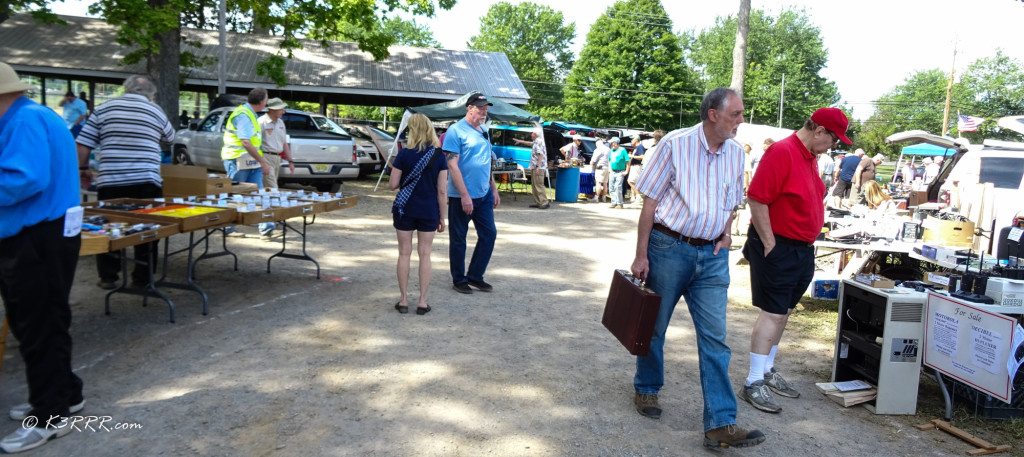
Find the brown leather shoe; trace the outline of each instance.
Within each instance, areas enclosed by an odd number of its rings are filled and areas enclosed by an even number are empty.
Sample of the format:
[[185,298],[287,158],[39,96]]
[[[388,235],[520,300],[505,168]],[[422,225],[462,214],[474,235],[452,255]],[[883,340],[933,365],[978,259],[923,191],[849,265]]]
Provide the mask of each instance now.
[[736,425],[729,425],[713,429],[705,433],[704,442],[704,447],[715,449],[721,448],[738,447],[740,448],[754,446],[763,442],[766,438],[764,434],[758,430],[754,430],[748,431]]
[[658,394],[645,394],[635,393],[634,401],[637,412],[643,416],[655,419],[660,419],[662,411],[658,402]]

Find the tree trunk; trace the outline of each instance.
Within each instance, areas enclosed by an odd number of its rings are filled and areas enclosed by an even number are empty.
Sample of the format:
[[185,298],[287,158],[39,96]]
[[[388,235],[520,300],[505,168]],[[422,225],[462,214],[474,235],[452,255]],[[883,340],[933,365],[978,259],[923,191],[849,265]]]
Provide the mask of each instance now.
[[737,30],[735,44],[733,54],[733,67],[732,78],[730,87],[738,93],[742,99],[745,77],[747,39],[749,32],[749,20],[751,5],[751,0],[740,0],[740,7],[737,19]]
[[177,119],[179,114],[179,101],[180,51],[181,31],[179,27],[167,32],[155,35],[155,39],[160,43],[160,52],[152,54],[147,57],[147,67],[148,75],[157,87],[156,103],[163,109],[169,120]]

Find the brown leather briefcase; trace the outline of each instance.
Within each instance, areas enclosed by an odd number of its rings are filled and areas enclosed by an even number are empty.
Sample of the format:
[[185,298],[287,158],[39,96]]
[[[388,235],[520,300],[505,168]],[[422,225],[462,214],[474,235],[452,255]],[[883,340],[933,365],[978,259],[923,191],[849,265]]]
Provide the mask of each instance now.
[[653,291],[643,286],[641,281],[633,276],[626,270],[615,270],[602,320],[602,324],[622,343],[631,354],[644,357],[648,352],[660,306],[661,297]]

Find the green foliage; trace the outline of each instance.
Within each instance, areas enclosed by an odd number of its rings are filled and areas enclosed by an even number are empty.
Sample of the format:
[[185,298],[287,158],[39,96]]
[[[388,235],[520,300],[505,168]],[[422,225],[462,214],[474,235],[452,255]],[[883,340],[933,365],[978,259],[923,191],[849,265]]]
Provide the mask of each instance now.
[[575,37],[575,23],[565,24],[563,15],[549,7],[527,2],[514,5],[507,2],[493,4],[481,21],[480,32],[466,43],[471,50],[505,53],[533,100],[523,108],[549,119],[561,117],[563,93],[559,84],[572,67],[573,55],[569,48]]
[[[877,100],[875,113],[863,123],[863,132],[854,139],[854,147],[860,147],[871,153],[881,152],[889,157],[898,156],[901,145],[884,145],[885,138],[891,134],[907,130],[923,130],[937,134],[942,133],[942,120],[948,75],[939,69],[933,69],[918,72],[906,78],[904,82]],[[965,95],[962,86],[954,91],[954,100],[965,100]],[[955,111],[951,120],[955,122]]]
[[[828,52],[824,46],[819,28],[813,24],[803,10],[785,9],[776,17],[769,16],[762,10],[752,10],[750,14],[750,27],[747,45],[747,63],[744,86],[744,102],[748,111],[752,113],[756,123],[777,125],[779,114],[779,101],[782,90],[782,75],[785,74],[783,127],[797,130],[816,108],[835,105],[841,100],[835,83],[820,75],[821,70],[827,66]],[[717,18],[714,26],[701,32],[694,38],[685,34],[679,40],[689,48],[688,59],[702,74],[702,92],[718,87],[728,87],[731,82],[733,55],[737,24],[736,17]]]
[[[1024,70],[1019,62],[1006,56],[998,48],[994,57],[981,58],[970,64],[959,82],[953,85],[950,101],[950,113],[948,123],[949,135],[961,135],[976,144],[987,138],[996,138],[1020,140],[1020,136],[1014,132],[1000,131],[994,121],[1000,117],[1024,113]],[[899,155],[900,146],[886,146],[883,141],[888,135],[908,130],[924,130],[938,135],[942,133],[942,121],[949,75],[938,68],[916,72],[908,77],[900,84],[877,100],[875,113],[863,123],[863,132],[854,139],[856,147],[861,147],[870,152],[880,151],[890,157]],[[977,132],[956,132],[957,112],[965,115],[978,116],[986,119]]]
[[997,48],[995,56],[981,58],[969,65],[958,85],[970,97],[965,103],[959,104],[952,110],[951,117],[954,125],[956,110],[962,114],[982,117],[986,119],[977,132],[965,132],[960,134],[973,142],[979,142],[986,138],[1021,140],[1020,135],[1011,131],[1001,131],[994,121],[1003,116],[1024,114],[1024,73],[1020,62],[1003,54],[1002,50]]
[[621,125],[652,130],[659,128],[667,129],[696,123],[699,99],[694,103],[694,94],[698,92],[696,76],[683,65],[683,57],[679,39],[672,31],[672,24],[659,0],[621,0],[610,6],[591,28],[579,57],[567,79],[568,84],[565,90],[565,118],[591,125]]
[[66,25],[66,22],[62,20],[48,8],[51,0],[7,0],[0,5],[0,24],[15,13],[28,12],[33,16],[36,21],[42,24],[56,24]]
[[396,45],[419,47],[440,48],[441,44],[435,39],[432,31],[428,26],[419,24],[414,20],[407,20],[397,17],[390,17],[383,20],[383,34],[394,37]]

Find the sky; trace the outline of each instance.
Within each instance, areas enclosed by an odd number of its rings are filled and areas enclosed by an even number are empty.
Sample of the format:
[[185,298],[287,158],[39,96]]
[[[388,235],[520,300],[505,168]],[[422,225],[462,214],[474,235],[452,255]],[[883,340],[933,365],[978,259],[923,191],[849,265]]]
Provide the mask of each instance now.
[[[998,46],[1010,57],[1024,63],[1024,39],[1015,33],[1024,25],[1024,3],[1016,0],[863,0],[848,3],[817,0],[752,0],[752,8],[765,10],[774,15],[786,7],[805,9],[812,24],[820,29],[824,45],[829,53],[829,65],[821,72],[823,76],[835,81],[844,103],[852,108],[854,118],[863,120],[872,114],[874,108],[871,102],[901,83],[916,71],[938,68],[947,73],[954,64],[954,47],[956,51],[955,65],[957,77],[976,59],[994,55]],[[468,39],[479,32],[479,20],[497,0],[460,0],[450,11],[440,10],[433,19],[418,18],[417,22],[427,24],[444,48],[465,50]],[[661,0],[676,31],[691,30],[699,31],[714,26],[716,17],[736,14],[740,1],[676,0]],[[577,54],[585,42],[588,30],[616,0],[532,0],[563,13],[566,23],[576,23],[577,36],[572,48]],[[59,14],[84,15],[91,1],[66,0],[52,7]],[[504,0],[520,4],[522,0]]]

